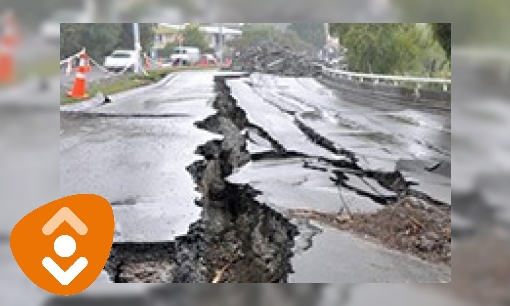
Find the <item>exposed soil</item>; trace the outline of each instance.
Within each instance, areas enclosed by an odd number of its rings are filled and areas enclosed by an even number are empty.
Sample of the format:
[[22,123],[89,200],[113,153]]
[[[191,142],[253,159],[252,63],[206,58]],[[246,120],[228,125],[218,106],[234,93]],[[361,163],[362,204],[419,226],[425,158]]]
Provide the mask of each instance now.
[[335,227],[341,230],[346,230],[373,238],[390,248],[412,254],[424,260],[434,263],[444,263],[449,265],[451,261],[451,233],[450,210],[429,205],[423,201],[408,197],[393,205],[389,205],[374,213],[351,213],[344,210],[340,213],[336,214],[305,210],[288,210],[288,216],[292,218],[309,218]]

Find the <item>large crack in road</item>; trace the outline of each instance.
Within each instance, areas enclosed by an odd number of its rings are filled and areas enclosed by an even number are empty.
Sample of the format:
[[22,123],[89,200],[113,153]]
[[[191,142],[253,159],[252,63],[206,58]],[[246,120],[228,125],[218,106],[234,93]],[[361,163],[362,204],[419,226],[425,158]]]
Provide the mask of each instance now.
[[[202,195],[196,202],[203,210],[201,219],[190,226],[188,234],[177,238],[174,242],[152,243],[130,243],[114,244],[106,269],[115,282],[173,282],[178,283],[211,282],[215,279],[219,282],[287,282],[287,276],[291,270],[290,259],[294,242],[294,237],[297,233],[296,227],[281,215],[254,199],[258,192],[248,185],[228,183],[225,179],[236,168],[241,167],[251,159],[246,149],[246,139],[242,131],[248,124],[243,112],[229,95],[224,93],[224,87],[219,89],[213,107],[217,110],[216,114],[196,123],[197,126],[223,136],[223,140],[212,140],[198,147],[196,152],[205,158],[187,167]],[[217,86],[224,86],[224,82],[216,81]]]
[[[329,222],[339,211],[347,194],[358,201],[353,207],[364,213],[378,211],[385,206],[391,206],[410,197],[426,202],[422,209],[430,209],[431,205],[449,213],[449,205],[426,194],[412,189],[413,185],[400,171],[381,171],[368,169],[359,165],[359,158],[354,151],[342,147],[307,124],[300,112],[290,113],[283,108],[276,111],[290,117],[286,129],[293,125],[303,139],[299,142],[305,146],[303,150],[288,139],[284,132],[253,113],[254,108],[246,104],[242,91],[233,92],[246,75],[215,76],[216,96],[213,103],[215,114],[195,123],[196,127],[223,136],[198,146],[195,153],[203,157],[187,167],[201,195],[194,203],[202,209],[201,218],[190,226],[188,233],[167,242],[131,242],[115,243],[105,269],[114,282],[171,282],[175,283],[210,282],[288,282],[293,272],[299,275],[290,281],[313,280],[314,275],[306,279],[308,265],[292,259],[294,255],[306,253],[314,247],[328,254],[322,243],[313,242],[315,236],[328,237],[327,245],[331,244],[332,231],[314,225],[309,221]],[[373,271],[360,272],[361,277],[370,278],[380,274],[383,280],[385,274],[390,279],[436,280],[446,278],[448,274],[443,268],[419,262],[403,255],[378,255],[372,262],[376,265],[381,262],[387,265],[386,257],[401,260],[394,268],[397,272],[387,273],[376,271],[374,275],[362,275]],[[275,162],[275,166],[270,172],[275,177],[266,181],[279,185],[279,176],[284,172],[309,171],[303,176],[298,173],[299,181],[289,183],[304,190],[289,191],[296,194],[288,196],[286,186],[278,190],[279,196],[271,195],[271,189],[256,181],[265,179],[257,167],[261,165],[263,172]],[[292,210],[308,199],[295,200],[303,193],[308,191],[327,204],[323,210],[309,199],[305,211]],[[435,234],[431,237],[423,235],[412,241],[418,249],[429,246],[429,252],[434,253]],[[357,249],[360,243],[356,238],[348,238],[339,233],[333,239],[345,248]],[[326,192],[311,188],[319,176],[332,187]],[[328,259],[334,263],[333,254],[311,256],[316,260]],[[392,247],[403,249],[398,243],[388,243]],[[338,199],[333,201],[327,197],[330,193]],[[388,222],[401,222],[402,220],[391,220],[383,214]],[[351,256],[356,257],[358,251],[353,250]],[[288,203],[280,199],[287,196]],[[375,252],[384,252],[384,247]],[[371,222],[382,221],[374,218]]]

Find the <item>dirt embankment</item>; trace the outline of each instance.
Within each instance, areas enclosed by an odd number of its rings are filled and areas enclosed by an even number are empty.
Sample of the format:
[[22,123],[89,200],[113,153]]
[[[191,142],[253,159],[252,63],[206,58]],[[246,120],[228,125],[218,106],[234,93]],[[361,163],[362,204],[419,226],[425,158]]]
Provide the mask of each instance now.
[[433,206],[419,199],[407,197],[393,205],[389,205],[374,213],[351,213],[345,210],[337,214],[325,213],[306,210],[288,210],[288,218],[306,218],[316,220],[342,230],[350,231],[357,234],[372,238],[381,243],[393,249],[408,253],[430,262],[437,263],[451,264],[451,237],[450,214],[449,209]]

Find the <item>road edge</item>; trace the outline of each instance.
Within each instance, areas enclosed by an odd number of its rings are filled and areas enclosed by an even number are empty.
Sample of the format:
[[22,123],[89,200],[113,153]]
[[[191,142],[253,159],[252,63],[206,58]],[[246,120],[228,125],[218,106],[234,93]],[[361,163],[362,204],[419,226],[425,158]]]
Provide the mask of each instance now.
[[[139,94],[149,90],[151,90],[168,83],[176,76],[175,72],[169,74],[157,82],[149,85],[134,88],[124,91],[113,94],[108,96],[112,102],[123,99],[129,96]],[[85,111],[89,110],[98,106],[103,102],[104,96],[100,95],[96,95],[96,96],[86,100],[77,103],[66,105],[60,105],[60,112],[78,112]]]

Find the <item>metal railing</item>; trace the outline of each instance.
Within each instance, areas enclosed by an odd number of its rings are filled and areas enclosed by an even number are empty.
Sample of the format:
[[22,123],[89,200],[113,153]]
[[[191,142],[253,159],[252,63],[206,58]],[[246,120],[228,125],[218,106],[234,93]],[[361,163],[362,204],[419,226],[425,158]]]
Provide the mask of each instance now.
[[365,80],[371,80],[373,84],[378,85],[382,81],[398,86],[402,83],[412,83],[416,84],[415,88],[418,90],[422,88],[423,84],[437,84],[442,85],[444,91],[448,91],[451,86],[451,79],[427,78],[420,77],[400,76],[381,75],[375,74],[358,73],[322,67],[322,72],[326,75],[333,77],[341,77],[345,78],[349,80],[357,80],[361,82],[365,82]]

